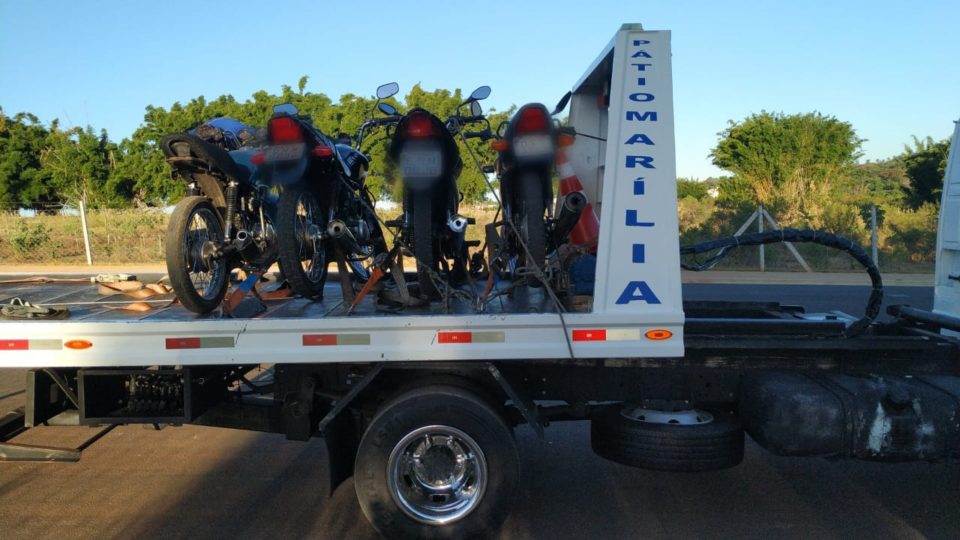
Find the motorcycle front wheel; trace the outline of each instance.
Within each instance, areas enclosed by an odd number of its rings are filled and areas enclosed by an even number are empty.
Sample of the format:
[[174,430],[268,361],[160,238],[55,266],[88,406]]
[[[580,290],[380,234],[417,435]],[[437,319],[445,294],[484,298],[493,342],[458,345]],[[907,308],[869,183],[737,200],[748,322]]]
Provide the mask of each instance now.
[[314,299],[322,299],[327,273],[328,262],[327,243],[321,236],[327,225],[325,212],[315,195],[303,185],[293,185],[285,187],[280,197],[277,212],[278,246],[280,268],[294,292],[304,297]]
[[222,257],[212,257],[214,250],[223,240],[223,226],[221,218],[208,198],[197,196],[191,196],[183,199],[176,205],[169,222],[166,240],[166,260],[169,279],[179,301],[188,309],[196,313],[205,313],[216,309],[222,302],[227,290],[229,273],[227,261]]

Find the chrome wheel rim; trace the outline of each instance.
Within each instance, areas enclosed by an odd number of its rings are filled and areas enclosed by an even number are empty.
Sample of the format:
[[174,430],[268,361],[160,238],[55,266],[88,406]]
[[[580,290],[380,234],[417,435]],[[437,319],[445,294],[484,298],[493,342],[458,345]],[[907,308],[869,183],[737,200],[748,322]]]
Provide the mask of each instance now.
[[315,198],[310,194],[304,193],[297,199],[294,233],[297,240],[298,254],[298,259],[305,276],[312,282],[317,282],[321,280],[327,265],[326,252],[322,244],[323,240],[318,232],[323,229],[317,224],[320,217],[320,210]]
[[417,429],[400,440],[394,448],[388,461],[387,474],[390,493],[394,501],[403,512],[414,520],[431,525],[443,525],[458,521],[474,510],[483,496],[487,485],[487,464],[484,454],[475,440],[462,431],[449,426],[433,425]]
[[214,299],[219,295],[222,281],[226,276],[226,262],[223,257],[215,258],[211,256],[216,243],[222,239],[223,232],[218,218],[210,208],[199,207],[195,209],[190,216],[183,240],[186,267],[189,271],[189,278],[192,286],[199,296],[208,300]]

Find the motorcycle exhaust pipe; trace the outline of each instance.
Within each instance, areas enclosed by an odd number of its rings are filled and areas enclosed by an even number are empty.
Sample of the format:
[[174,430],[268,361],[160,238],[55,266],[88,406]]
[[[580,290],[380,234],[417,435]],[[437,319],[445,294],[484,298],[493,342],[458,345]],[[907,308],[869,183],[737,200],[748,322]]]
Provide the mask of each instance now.
[[587,200],[584,194],[578,191],[574,191],[567,194],[563,199],[558,214],[554,231],[554,240],[557,245],[566,242],[568,235],[577,224],[587,204]]
[[253,243],[253,238],[248,231],[241,229],[236,232],[233,240],[221,248],[219,255],[223,257],[231,255],[235,253],[240,252],[243,257],[249,259],[257,256],[257,250]]
[[327,234],[339,243],[346,253],[357,253],[362,251],[355,237],[347,225],[342,220],[331,220],[327,226]]
[[467,217],[459,215],[454,215],[448,220],[447,224],[451,231],[457,234],[464,233],[469,223],[469,219]]

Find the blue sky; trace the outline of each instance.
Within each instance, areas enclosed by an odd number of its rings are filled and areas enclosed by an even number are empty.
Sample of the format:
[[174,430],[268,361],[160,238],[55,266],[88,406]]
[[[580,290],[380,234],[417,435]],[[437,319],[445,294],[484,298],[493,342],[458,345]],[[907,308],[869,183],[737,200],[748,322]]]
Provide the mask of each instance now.
[[727,121],[765,110],[793,113],[817,110],[853,124],[864,143],[865,159],[880,159],[899,153],[912,135],[946,138],[960,114],[960,38],[960,3],[956,0],[909,2],[821,0],[787,1],[544,1],[430,2],[326,1],[302,2],[88,1],[0,0],[0,104],[7,114],[29,110],[46,122],[59,117],[64,124],[105,127],[114,140],[128,135],[141,123],[145,104],[165,106],[200,95],[232,94],[241,101],[260,88],[273,92],[309,74],[308,90],[336,97],[344,93],[371,94],[379,83],[396,80],[404,94],[413,84],[469,90],[486,83],[494,89],[487,105],[501,108],[534,100],[553,104],[574,83],[623,22],[640,22],[648,29],[672,29],[678,174],[700,178],[720,173],[706,157]]

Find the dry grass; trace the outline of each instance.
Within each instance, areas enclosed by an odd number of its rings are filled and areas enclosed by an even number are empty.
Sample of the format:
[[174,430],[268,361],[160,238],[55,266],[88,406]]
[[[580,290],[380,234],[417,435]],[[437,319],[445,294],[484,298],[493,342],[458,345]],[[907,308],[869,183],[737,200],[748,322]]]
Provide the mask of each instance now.
[[[14,213],[0,213],[0,262],[11,263],[84,264],[85,258],[80,215],[47,214],[30,217],[22,217]],[[151,263],[164,261],[164,244],[169,215],[157,210],[97,210],[87,213],[94,263]],[[461,208],[462,214],[477,219],[477,224],[468,228],[468,239],[482,239],[484,226],[495,217],[496,206],[484,205]],[[395,219],[400,213],[400,208],[379,211],[382,220]],[[393,237],[387,232],[388,242]]]

